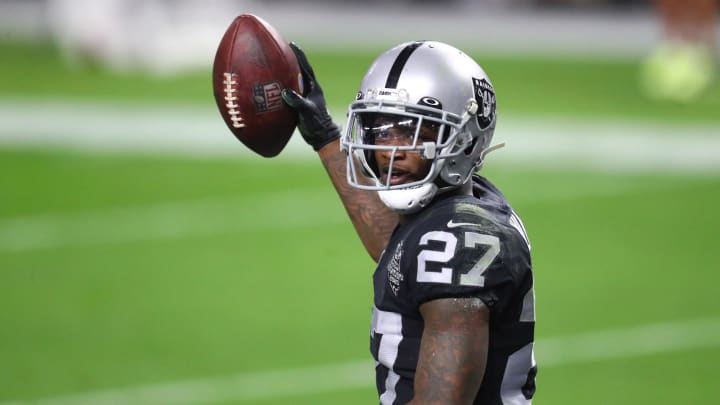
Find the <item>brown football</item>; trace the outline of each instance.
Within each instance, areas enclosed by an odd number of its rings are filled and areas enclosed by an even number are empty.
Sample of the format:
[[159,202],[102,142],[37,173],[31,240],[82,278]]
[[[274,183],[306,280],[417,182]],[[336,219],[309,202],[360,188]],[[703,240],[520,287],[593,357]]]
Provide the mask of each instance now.
[[216,103],[225,122],[236,138],[252,150],[265,157],[273,157],[280,153],[288,142],[297,124],[297,113],[286,105],[281,98],[281,89],[290,88],[302,94],[302,78],[297,60],[289,45],[272,26],[262,19],[252,14],[242,14],[234,19],[222,38],[215,56],[213,68],[213,87]]

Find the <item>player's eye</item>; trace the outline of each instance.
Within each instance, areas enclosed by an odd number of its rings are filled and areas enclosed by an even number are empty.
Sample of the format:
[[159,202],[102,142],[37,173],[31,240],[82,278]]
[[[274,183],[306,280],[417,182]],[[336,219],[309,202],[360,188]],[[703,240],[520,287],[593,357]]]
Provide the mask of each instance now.
[[404,126],[390,125],[376,128],[371,130],[374,135],[375,143],[381,143],[393,141],[398,141],[409,144],[414,139],[415,133],[415,129],[410,127]]
[[439,123],[432,121],[423,121],[420,131],[419,138],[421,142],[434,142],[438,140],[438,136],[439,130],[441,125]]

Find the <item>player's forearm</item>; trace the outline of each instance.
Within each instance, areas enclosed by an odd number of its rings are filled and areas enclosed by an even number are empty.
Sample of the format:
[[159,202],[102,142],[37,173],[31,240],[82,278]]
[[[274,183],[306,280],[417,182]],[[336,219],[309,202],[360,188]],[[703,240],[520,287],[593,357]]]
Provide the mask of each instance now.
[[384,205],[375,192],[357,189],[352,187],[347,183],[346,172],[346,154],[340,150],[339,140],[335,140],[321,148],[318,152],[322,162],[328,172],[330,179],[342,201],[359,237],[373,260],[378,260],[388,241],[390,236],[398,221],[398,216]]

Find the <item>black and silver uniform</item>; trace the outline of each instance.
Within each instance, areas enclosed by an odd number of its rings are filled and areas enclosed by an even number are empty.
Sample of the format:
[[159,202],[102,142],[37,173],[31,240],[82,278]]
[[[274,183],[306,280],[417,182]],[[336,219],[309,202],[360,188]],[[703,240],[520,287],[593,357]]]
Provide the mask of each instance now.
[[390,240],[374,274],[374,304],[371,328],[371,351],[376,361],[376,382],[381,405],[405,404],[413,398],[413,384],[423,330],[423,320],[419,310],[420,304],[434,299],[454,297],[479,297],[490,310],[489,342],[488,355],[483,381],[473,404],[530,404],[535,390],[536,365],[533,351],[535,318],[533,280],[529,244],[521,222],[501,193],[485,177],[473,176],[473,195],[438,196],[431,204],[396,229]]

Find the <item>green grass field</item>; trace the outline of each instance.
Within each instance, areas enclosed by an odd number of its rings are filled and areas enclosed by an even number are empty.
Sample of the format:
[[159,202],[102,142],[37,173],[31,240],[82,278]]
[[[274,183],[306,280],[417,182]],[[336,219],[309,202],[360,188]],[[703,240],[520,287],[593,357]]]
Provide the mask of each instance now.
[[[9,145],[0,147],[0,405],[34,403],[45,404],[362,404],[377,403],[368,346],[372,265],[351,228],[319,162],[278,158],[192,158],[81,153],[69,150]],[[720,274],[714,255],[720,227],[720,175],[716,172],[689,174],[604,172],[488,164],[484,171],[506,194],[526,223],[533,246],[537,301],[538,404],[661,404],[710,403],[714,397],[720,353],[720,306],[716,297]],[[718,87],[692,107],[644,100],[633,85],[638,65],[632,62],[601,62],[491,58],[486,65],[507,112],[517,116],[618,118],[707,124],[720,122]],[[0,51],[11,62],[0,64],[0,99],[120,100],[131,103],[211,104],[209,78],[205,73],[162,79],[138,75],[114,76],[100,70],[76,72],[65,69],[51,48],[3,45]],[[342,109],[372,55],[310,53],[333,106]],[[295,381],[281,373],[367,360],[367,373],[351,378],[328,372],[313,383]],[[543,352],[543,343],[566,342],[559,351]],[[271,376],[279,385],[265,386],[251,376]],[[616,330],[623,339],[601,338]],[[226,378],[239,376],[236,384]]]

